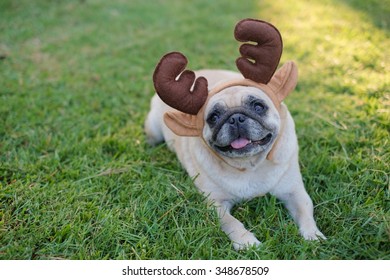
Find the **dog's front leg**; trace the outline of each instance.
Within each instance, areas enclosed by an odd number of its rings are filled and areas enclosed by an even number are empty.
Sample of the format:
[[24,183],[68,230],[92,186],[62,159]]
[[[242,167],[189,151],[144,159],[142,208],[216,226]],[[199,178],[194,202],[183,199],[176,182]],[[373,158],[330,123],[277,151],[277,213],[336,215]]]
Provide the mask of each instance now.
[[311,199],[307,193],[302,183],[298,183],[292,188],[287,191],[279,191],[277,190],[272,193],[283,202],[286,207],[297,224],[298,224],[301,235],[307,240],[316,240],[320,238],[325,239],[326,238],[317,227],[313,214],[313,204]]
[[233,242],[233,247],[237,250],[242,250],[252,246],[256,246],[262,243],[254,236],[254,234],[247,230],[241,222],[232,216],[230,212],[233,204],[228,201],[224,201],[219,203],[216,203],[218,214],[221,222],[221,226],[222,230],[226,233]]

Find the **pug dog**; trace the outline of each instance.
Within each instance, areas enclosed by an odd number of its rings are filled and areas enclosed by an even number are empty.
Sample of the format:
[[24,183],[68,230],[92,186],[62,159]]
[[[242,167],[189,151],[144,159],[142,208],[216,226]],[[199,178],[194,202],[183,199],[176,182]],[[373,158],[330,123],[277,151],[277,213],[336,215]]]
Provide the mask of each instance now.
[[148,142],[154,145],[165,141],[170,149],[175,153],[190,177],[194,178],[195,185],[216,207],[222,229],[231,239],[236,250],[240,250],[261,244],[255,235],[244,227],[243,223],[232,216],[231,209],[237,203],[270,193],[282,201],[299,227],[300,232],[306,240],[316,240],[325,237],[318,228],[313,216],[313,204],[304,187],[298,161],[298,144],[293,120],[283,100],[296,86],[298,74],[296,64],[290,61],[286,63],[276,72],[282,49],[282,43],[279,31],[272,25],[263,21],[252,19],[245,19],[236,24],[235,35],[236,39],[242,42],[251,41],[257,44],[250,43],[242,45],[240,49],[241,57],[235,62],[241,73],[223,70],[203,70],[195,72],[184,70],[187,64],[187,58],[179,52],[169,53],[163,57],[157,66],[153,76],[156,93],[151,102],[151,109],[145,121],[145,130]]

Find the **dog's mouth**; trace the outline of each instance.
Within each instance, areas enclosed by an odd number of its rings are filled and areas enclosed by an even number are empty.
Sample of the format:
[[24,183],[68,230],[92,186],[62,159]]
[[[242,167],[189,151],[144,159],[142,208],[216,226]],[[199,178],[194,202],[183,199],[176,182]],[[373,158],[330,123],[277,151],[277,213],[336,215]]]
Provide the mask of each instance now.
[[272,133],[268,133],[265,137],[259,140],[252,141],[252,140],[245,138],[239,138],[231,142],[230,145],[224,146],[225,147],[216,146],[220,151],[225,153],[227,152],[231,152],[235,151],[240,152],[240,151],[244,152],[252,150],[253,148],[266,145],[271,141],[272,137]]

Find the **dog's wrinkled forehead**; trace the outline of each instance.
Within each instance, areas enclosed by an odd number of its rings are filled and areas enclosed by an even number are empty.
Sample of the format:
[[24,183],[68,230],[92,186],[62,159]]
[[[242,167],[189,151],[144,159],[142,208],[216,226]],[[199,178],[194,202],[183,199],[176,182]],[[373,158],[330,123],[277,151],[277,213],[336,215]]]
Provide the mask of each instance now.
[[270,107],[274,107],[272,100],[262,90],[258,88],[243,86],[234,86],[225,89],[214,95],[210,98],[206,107],[206,113],[213,109],[216,106],[222,106],[226,108],[234,108],[242,106],[246,102],[247,102],[249,98],[255,98],[264,102]]

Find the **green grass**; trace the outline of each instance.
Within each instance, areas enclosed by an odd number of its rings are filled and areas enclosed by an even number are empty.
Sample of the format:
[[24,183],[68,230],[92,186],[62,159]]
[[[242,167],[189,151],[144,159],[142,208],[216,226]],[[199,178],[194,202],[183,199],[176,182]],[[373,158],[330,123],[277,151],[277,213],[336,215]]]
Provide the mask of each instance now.
[[[2,0],[0,7],[0,259],[390,259],[389,167],[390,159],[390,114],[389,1],[365,0],[231,1],[166,1],[116,0],[54,1]],[[300,162],[306,187],[315,204],[315,215],[319,227],[329,239],[324,242],[305,242],[299,235],[297,228],[280,202],[269,196],[238,205],[233,214],[245,223],[263,243],[261,248],[235,253],[227,236],[219,230],[219,221],[180,166],[174,155],[164,146],[150,147],[146,144],[142,126],[153,91],[151,76],[156,62],[166,52],[179,49],[189,57],[191,69],[206,68],[235,69],[234,62],[238,52],[232,33],[236,21],[247,17],[258,17],[273,22],[282,32],[285,47],[282,61],[295,60],[299,64],[300,78],[298,88],[286,101],[294,117],[300,142]]]

